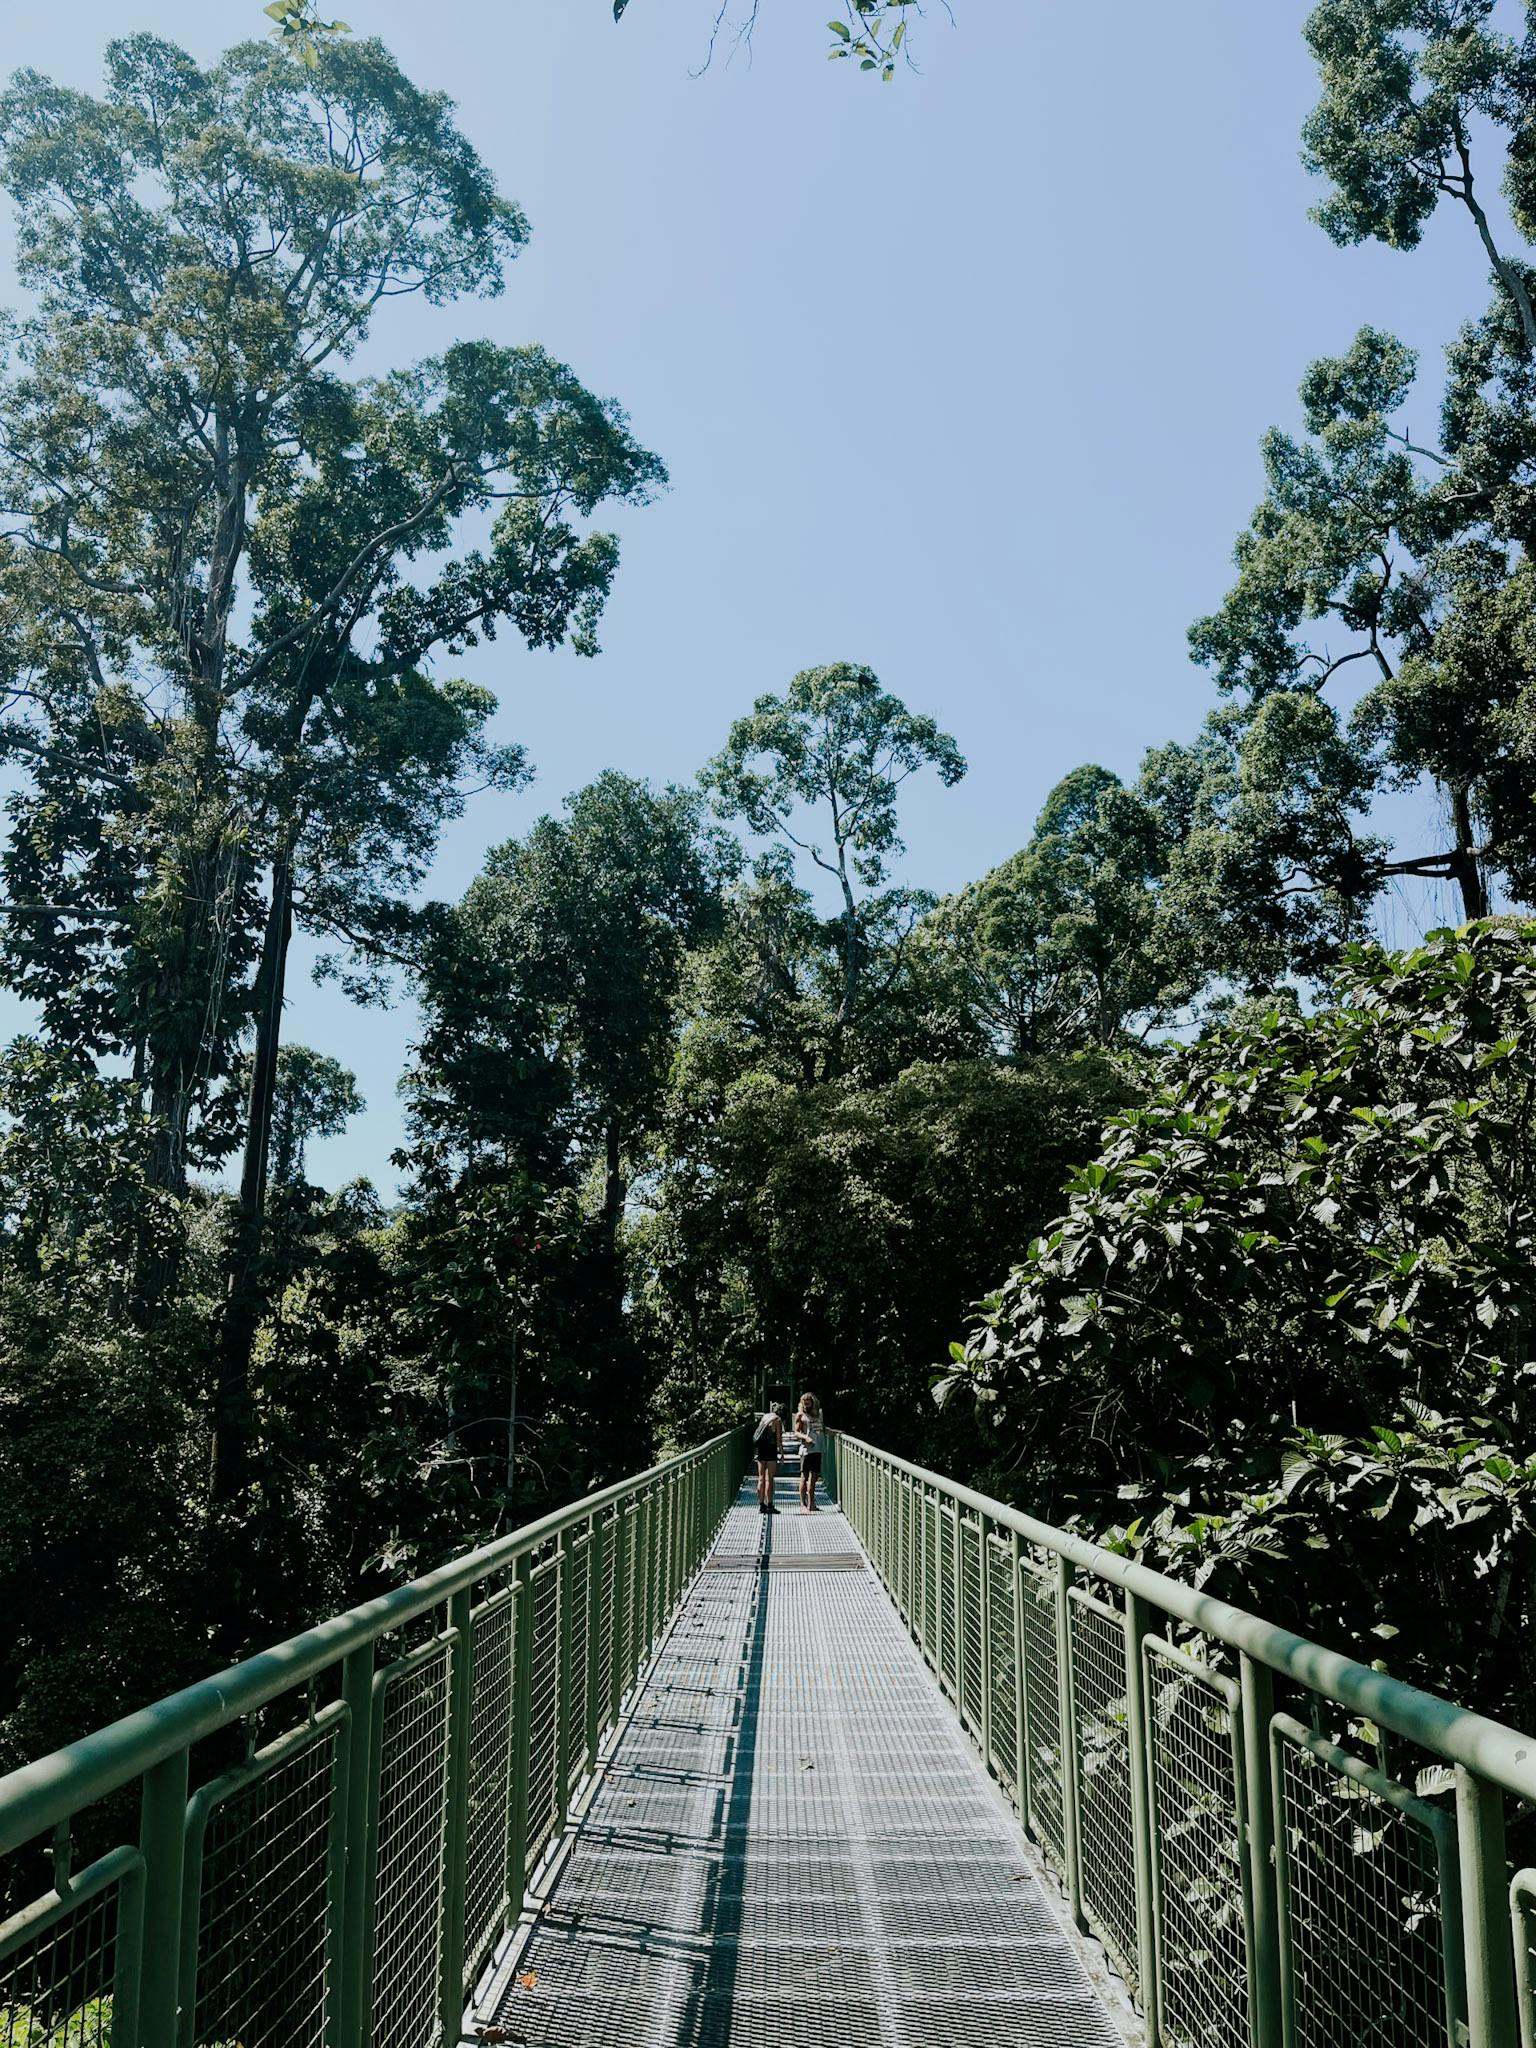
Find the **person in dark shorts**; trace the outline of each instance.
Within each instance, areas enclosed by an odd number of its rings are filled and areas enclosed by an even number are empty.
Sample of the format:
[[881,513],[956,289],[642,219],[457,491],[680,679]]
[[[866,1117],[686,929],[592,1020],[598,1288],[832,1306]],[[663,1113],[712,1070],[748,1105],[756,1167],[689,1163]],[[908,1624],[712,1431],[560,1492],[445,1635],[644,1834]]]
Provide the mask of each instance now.
[[754,1454],[757,1464],[757,1490],[759,1511],[766,1514],[777,1514],[773,1499],[778,1460],[782,1449],[784,1430],[781,1404],[776,1403],[759,1418],[754,1435]]
[[824,1426],[820,1403],[814,1394],[802,1393],[794,1423],[794,1434],[800,1445],[800,1496],[802,1512],[817,1512],[816,1487],[821,1474],[824,1434]]

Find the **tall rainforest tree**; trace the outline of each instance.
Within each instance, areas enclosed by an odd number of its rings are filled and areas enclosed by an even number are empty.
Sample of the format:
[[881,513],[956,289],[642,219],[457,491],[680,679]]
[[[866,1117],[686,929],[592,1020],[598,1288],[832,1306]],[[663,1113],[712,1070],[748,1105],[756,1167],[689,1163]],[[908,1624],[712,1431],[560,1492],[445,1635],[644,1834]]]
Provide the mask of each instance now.
[[612,770],[568,800],[565,818],[543,817],[525,839],[494,848],[463,909],[485,948],[541,1013],[544,1036],[567,1066],[576,1112],[572,1142],[602,1162],[602,1213],[611,1239],[616,1237],[623,1208],[626,1155],[645,1140],[654,1124],[671,1057],[675,1005],[685,956],[717,921],[720,847],[701,838],[700,799],[689,790],[656,791]]
[[888,886],[893,861],[905,850],[898,829],[897,799],[902,785],[924,767],[933,766],[947,787],[961,779],[967,767],[953,739],[930,716],[912,713],[867,667],[837,662],[795,675],[783,697],[763,695],[750,716],[733,723],[725,748],[703,773],[721,815],[740,819],[751,831],[803,855],[835,882],[843,907],[837,922],[839,977],[827,1061],[837,1069],[850,1029],[866,1004],[890,988],[890,970],[901,962],[900,942],[878,966],[876,940],[892,927],[904,933],[934,899]]
[[[1314,363],[1301,387],[1304,433],[1272,432],[1264,439],[1265,496],[1236,546],[1237,579],[1220,610],[1192,628],[1191,647],[1229,699],[1193,747],[1169,747],[1150,758],[1143,790],[1180,848],[1169,877],[1168,906],[1208,969],[1259,982],[1291,970],[1323,972],[1343,942],[1362,933],[1378,894],[1402,876],[1450,883],[1464,916],[1483,916],[1498,890],[1528,901],[1536,884],[1536,644],[1532,631],[1536,360],[1532,243],[1536,236],[1536,17],[1521,38],[1502,33],[1496,0],[1322,0],[1305,25],[1323,89],[1303,135],[1308,164],[1331,188],[1313,214],[1334,241],[1414,249],[1438,209],[1457,212],[1490,263],[1491,306],[1450,344],[1439,433],[1410,415],[1416,360],[1393,336],[1366,326],[1342,355]],[[1420,844],[1397,849],[1374,827],[1374,805],[1385,791],[1432,790],[1441,818]],[[1507,219],[1488,209],[1493,184],[1502,184]]]
[[[0,605],[7,622],[3,752],[29,770],[4,867],[12,901],[0,961],[11,985],[39,1002],[52,1038],[83,1056],[125,1059],[154,1121],[153,1185],[180,1197],[191,1165],[242,1155],[215,1411],[214,1496],[236,1502],[248,1486],[249,1358],[261,1307],[260,1268],[287,956],[296,925],[370,951],[401,952],[410,931],[406,901],[469,777],[509,785],[522,775],[521,754],[486,741],[489,694],[432,668],[510,625],[533,647],[569,641],[586,653],[616,565],[616,541],[583,525],[604,500],[641,501],[663,476],[617,411],[541,350],[463,341],[408,371],[361,379],[343,374],[381,305],[406,294],[439,302],[496,292],[528,229],[455,126],[448,101],[411,85],[379,43],[323,37],[301,57],[266,44],[242,45],[206,72],[175,46],[143,34],[112,45],[99,101],[23,72],[0,102],[0,174],[20,208],[20,264],[37,311],[12,325],[0,406]],[[171,1277],[148,1257],[138,1278],[142,1313],[151,1313]],[[244,1101],[236,1094],[238,1047],[252,1041]]]
[[996,1049],[1020,1058],[1097,1046],[1110,1048],[1171,1022],[1196,991],[1188,965],[1175,960],[1163,930],[1158,890],[1168,855],[1156,815],[1109,770],[1087,764],[1066,776],[1047,797],[1027,847],[935,909],[918,929],[918,942],[953,978],[955,1008]]

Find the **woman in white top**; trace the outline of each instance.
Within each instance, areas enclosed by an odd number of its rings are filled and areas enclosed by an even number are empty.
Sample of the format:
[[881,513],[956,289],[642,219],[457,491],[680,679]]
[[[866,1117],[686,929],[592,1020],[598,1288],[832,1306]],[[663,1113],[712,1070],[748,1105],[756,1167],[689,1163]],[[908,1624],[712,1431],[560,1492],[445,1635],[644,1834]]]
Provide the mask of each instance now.
[[817,1512],[816,1487],[821,1473],[824,1426],[820,1404],[814,1394],[802,1393],[794,1423],[793,1433],[800,1444],[800,1475],[799,1488],[802,1512]]

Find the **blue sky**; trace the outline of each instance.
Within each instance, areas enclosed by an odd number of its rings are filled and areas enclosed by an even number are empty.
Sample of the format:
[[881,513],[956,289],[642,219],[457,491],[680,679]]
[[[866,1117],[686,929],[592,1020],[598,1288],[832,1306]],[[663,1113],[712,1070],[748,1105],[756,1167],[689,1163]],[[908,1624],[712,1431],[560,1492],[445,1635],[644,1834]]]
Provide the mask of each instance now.
[[[1231,543],[1259,494],[1258,436],[1272,422],[1294,423],[1300,372],[1370,319],[1422,350],[1431,391],[1441,344],[1486,294],[1482,257],[1462,220],[1438,217],[1418,254],[1334,249],[1305,216],[1320,192],[1299,164],[1298,131],[1315,89],[1293,0],[956,0],[953,29],[935,5],[917,34],[922,71],[885,86],[824,60],[826,0],[763,0],[752,56],[697,76],[715,0],[634,0],[617,28],[607,0],[336,0],[356,31],[381,35],[414,79],[453,95],[465,130],[533,221],[533,240],[498,300],[442,310],[397,304],[378,323],[366,364],[407,361],[460,334],[542,342],[621,403],[673,476],[661,502],[617,520],[625,554],[595,663],[496,642],[457,665],[500,695],[499,734],[526,744],[539,776],[529,793],[479,799],[443,843],[432,888],[457,896],[492,845],[609,765],[662,781],[689,779],[755,696],[815,662],[856,659],[954,733],[972,767],[955,790],[913,784],[906,803],[907,879],[943,892],[1016,851],[1052,783],[1087,758],[1131,776],[1146,745],[1194,732],[1212,692],[1185,654],[1184,631],[1226,588]],[[4,60],[93,88],[108,37],[147,26],[205,59],[265,24],[253,0],[73,0],[5,15]],[[307,981],[294,974],[288,1031],[352,1064],[370,1106],[343,1138],[312,1148],[310,1172],[332,1180],[368,1172],[389,1190],[411,1009],[364,1013]],[[1407,906],[1387,916],[1389,936],[1415,935]],[[1413,420],[1433,431],[1429,392]]]

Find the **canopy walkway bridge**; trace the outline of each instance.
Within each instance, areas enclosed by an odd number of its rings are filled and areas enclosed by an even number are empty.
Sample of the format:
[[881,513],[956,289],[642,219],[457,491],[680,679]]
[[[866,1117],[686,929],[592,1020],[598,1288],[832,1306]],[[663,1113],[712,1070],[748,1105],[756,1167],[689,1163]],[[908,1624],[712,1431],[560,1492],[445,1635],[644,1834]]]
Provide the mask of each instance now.
[[0,1780],[0,2048],[451,2048],[477,2040],[550,2048],[722,2048],[751,2041],[800,2048],[1157,2048],[1536,2048],[1536,1869],[1511,1868],[1506,1824],[1536,1804],[1536,1742],[846,1437],[834,1440],[840,1513],[759,1515],[741,1476],[745,1439],[728,1435],[582,1501]]

